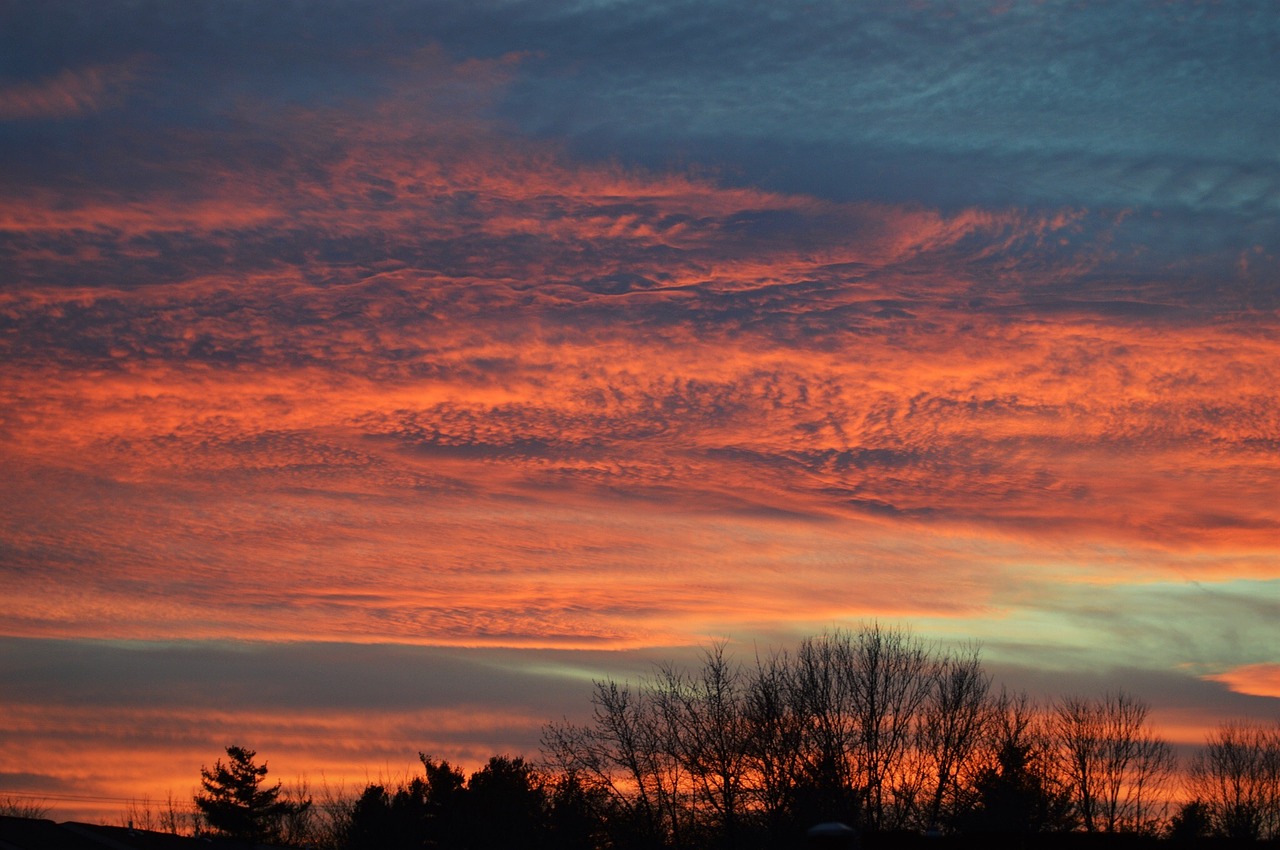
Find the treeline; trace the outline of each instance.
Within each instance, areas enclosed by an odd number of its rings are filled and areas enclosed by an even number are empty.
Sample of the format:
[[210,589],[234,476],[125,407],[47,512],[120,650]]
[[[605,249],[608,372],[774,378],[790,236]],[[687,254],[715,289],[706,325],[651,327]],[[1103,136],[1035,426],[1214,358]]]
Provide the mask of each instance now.
[[[711,646],[694,669],[663,664],[641,683],[596,682],[588,723],[550,723],[544,730],[540,762],[496,756],[469,777],[447,763],[422,754],[423,774],[397,783],[370,784],[355,798],[333,795],[313,806],[304,788],[280,798],[281,787],[259,789],[264,770],[250,758],[237,772],[250,787],[222,797],[261,801],[251,838],[346,850],[417,848],[480,850],[503,847],[634,850],[665,848],[785,848],[803,846],[806,828],[833,820],[853,826],[866,846],[903,846],[911,835],[946,845],[967,837],[995,846],[1004,838],[1092,835],[1175,842],[1280,840],[1280,724],[1230,723],[1219,728],[1185,766],[1149,725],[1147,704],[1122,691],[1094,697],[1064,696],[1044,706],[994,687],[976,649],[943,651],[904,632],[872,626],[860,630],[831,632],[745,664],[731,658],[723,645]],[[205,769],[205,801],[220,790]],[[206,803],[202,829],[212,823]]]
[[840,631],[804,640],[797,648],[741,664],[728,657],[723,646],[712,646],[694,671],[665,665],[637,687],[607,681],[595,684],[592,723],[548,725],[543,740],[544,761],[554,776],[567,777],[603,802],[615,846],[676,847],[784,847],[794,845],[806,826],[832,820],[851,824],[863,834],[1037,834],[1074,832],[1198,838],[1212,835],[1249,840],[1275,838],[1280,830],[1280,728],[1233,724],[1218,731],[1183,772],[1169,744],[1150,730],[1147,705],[1122,691],[1093,698],[1066,696],[1040,707],[1024,696],[994,690],[976,649],[945,652],[900,631],[873,626],[854,632]]

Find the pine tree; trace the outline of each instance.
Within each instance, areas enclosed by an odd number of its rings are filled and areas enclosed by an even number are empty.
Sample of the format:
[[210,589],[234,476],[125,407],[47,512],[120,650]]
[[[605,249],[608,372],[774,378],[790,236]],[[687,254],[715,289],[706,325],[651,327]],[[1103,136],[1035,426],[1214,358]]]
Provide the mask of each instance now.
[[257,766],[254,762],[256,751],[236,746],[227,746],[226,751],[229,760],[226,765],[219,759],[213,768],[201,768],[201,782],[205,793],[194,796],[194,802],[214,832],[245,841],[273,841],[279,838],[285,818],[300,813],[310,806],[310,800],[296,801],[281,800],[281,783],[264,789],[261,784],[268,771],[267,765]]
[[1065,831],[1072,827],[1069,797],[1065,792],[1054,790],[1039,771],[1030,746],[1010,741],[1002,745],[996,767],[983,770],[975,781],[973,805],[960,816],[958,825],[962,831],[975,832],[1016,833],[1020,834]]

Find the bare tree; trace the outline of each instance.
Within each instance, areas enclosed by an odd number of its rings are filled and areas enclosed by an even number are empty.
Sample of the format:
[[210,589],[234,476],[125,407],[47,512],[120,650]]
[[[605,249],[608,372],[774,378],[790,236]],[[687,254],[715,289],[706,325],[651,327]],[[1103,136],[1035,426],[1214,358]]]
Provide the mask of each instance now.
[[1097,826],[1098,765],[1101,760],[1102,741],[1099,719],[1090,700],[1081,697],[1067,696],[1060,699],[1055,706],[1051,719],[1051,726],[1058,749],[1062,772],[1071,787],[1075,804],[1086,831],[1095,831]]
[[306,776],[297,776],[291,786],[285,789],[283,796],[290,801],[307,801],[307,805],[295,805],[286,811],[281,821],[280,839],[288,846],[310,846],[316,844],[321,831],[321,815],[317,812],[312,800],[309,781]]
[[1063,772],[1072,790],[1073,799],[1085,830],[1091,832],[1153,831],[1159,816],[1152,807],[1160,805],[1161,791],[1169,782],[1175,767],[1171,747],[1146,729],[1148,705],[1122,691],[1094,700],[1071,696],[1059,699],[1051,716],[1051,727]]
[[355,810],[357,798],[353,793],[348,791],[343,781],[333,786],[322,773],[320,786],[313,807],[315,815],[310,824],[311,830],[308,841],[309,846],[320,848],[338,848],[346,845]]
[[1224,724],[1209,736],[1205,746],[1192,760],[1187,781],[1193,796],[1207,805],[1214,831],[1226,837],[1249,840],[1280,837],[1280,726],[1266,727],[1256,723],[1237,721]]
[[50,813],[51,807],[42,799],[20,795],[5,795],[0,797],[0,816],[4,816],[37,819],[43,819]]
[[938,663],[933,688],[923,707],[919,746],[929,769],[930,793],[923,819],[926,827],[940,826],[944,820],[944,806],[954,800],[962,773],[971,763],[995,719],[996,705],[990,697],[991,678],[983,671],[977,648],[971,647],[945,657]]
[[755,804],[759,809],[771,834],[780,836],[795,815],[795,795],[797,780],[804,774],[802,749],[806,736],[805,715],[797,709],[793,685],[793,660],[783,651],[758,660],[747,688],[745,718],[748,729],[744,741],[754,781],[751,788]]
[[866,825],[872,829],[904,826],[912,813],[915,786],[911,772],[904,769],[913,744],[921,709],[934,688],[935,672],[929,649],[905,632],[886,630],[876,624],[861,630],[851,638],[846,634],[837,635],[838,645],[844,658],[857,735],[856,759],[866,800]]
[[121,825],[143,830],[178,835],[195,835],[200,824],[200,814],[192,801],[180,803],[170,788],[164,801],[154,803],[149,797],[144,795],[141,799],[130,799],[120,817]]
[[[1039,827],[1062,823],[1056,811],[1062,796],[1039,771],[1045,748],[1022,745],[1030,712],[995,704],[976,647],[939,657],[932,648],[906,633],[874,625],[854,631],[836,631],[803,640],[793,652],[775,652],[745,671],[728,656],[724,643],[708,647],[698,669],[663,665],[637,687],[608,681],[595,683],[592,718],[586,725],[552,724],[543,731],[545,761],[594,806],[608,800],[604,820],[627,830],[626,842],[681,846],[716,836],[727,848],[760,838],[760,827],[777,841],[800,824],[839,818],[873,831],[956,822],[952,812],[977,793],[976,779],[984,768],[995,780],[1022,783],[1015,789],[1037,807],[1026,819]],[[1014,748],[993,746],[990,728],[1004,725]]]
[[698,807],[708,809],[713,821],[708,826],[722,835],[726,846],[736,846],[740,821],[744,813],[749,765],[749,746],[747,740],[747,704],[741,668],[726,656],[724,643],[716,643],[704,652],[702,667],[692,677],[668,665],[660,668],[657,695],[674,736],[675,751],[692,785]]
[[796,802],[812,810],[809,814],[829,818],[860,819],[858,800],[862,795],[853,759],[860,733],[848,668],[852,641],[848,633],[838,632],[802,640],[792,659],[788,692],[793,711],[798,715],[804,735],[800,743],[800,772],[794,779],[804,799]]
[[161,831],[158,816],[152,807],[152,802],[149,797],[144,795],[141,799],[130,798],[120,816],[120,825],[128,828],[149,831]]
[[1152,836],[1161,831],[1168,814],[1169,801],[1167,793],[1178,771],[1177,759],[1170,744],[1157,736],[1148,729],[1144,729],[1137,738],[1127,779],[1126,797],[1118,809],[1117,823],[1120,830]]
[[543,729],[543,751],[549,764],[582,783],[585,788],[602,793],[614,806],[615,823],[622,814],[634,839],[642,843],[661,844],[669,842],[679,847],[682,825],[683,772],[665,730],[661,706],[653,699],[651,686],[638,689],[612,681],[596,682],[593,697],[593,722],[589,725],[551,724]]

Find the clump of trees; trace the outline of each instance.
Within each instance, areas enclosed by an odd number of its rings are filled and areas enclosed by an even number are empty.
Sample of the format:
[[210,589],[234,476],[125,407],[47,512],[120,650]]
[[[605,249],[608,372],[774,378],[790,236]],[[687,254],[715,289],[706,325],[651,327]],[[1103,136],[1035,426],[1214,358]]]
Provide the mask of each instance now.
[[727,658],[723,645],[711,647],[695,672],[662,666],[652,678],[635,686],[596,682],[591,723],[548,725],[543,740],[548,764],[609,804],[602,820],[614,827],[613,842],[655,846],[782,847],[796,843],[806,827],[821,821],[843,821],[869,834],[899,831],[1030,833],[1078,828],[1091,832],[1154,834],[1160,826],[1175,764],[1171,748],[1147,728],[1147,705],[1122,692],[1094,700],[1069,696],[1042,710],[1023,697],[994,691],[975,648],[944,652],[905,633],[874,626],[857,631],[839,631],[804,640],[794,651],[775,653],[746,667]]
[[[1169,745],[1151,731],[1148,705],[1124,691],[1089,697],[1067,695],[1044,705],[994,687],[975,647],[946,650],[901,631],[876,626],[809,637],[794,648],[739,662],[722,643],[710,646],[693,669],[664,664],[639,683],[597,681],[586,722],[551,722],[544,729],[540,762],[499,755],[471,775],[421,753],[422,774],[402,781],[370,783],[356,796],[328,794],[314,807],[304,785],[291,793],[263,784],[267,771],[250,749],[227,747],[228,762],[203,769],[194,828],[250,840],[343,850],[486,850],[511,847],[604,850],[789,848],[803,845],[806,828],[828,820],[852,824],[863,836],[864,846],[906,846],[906,834],[953,835],[995,846],[1010,842],[1024,846],[1047,834],[1165,837],[1176,841],[1280,839],[1280,724],[1230,723],[1218,729],[1182,771]],[[170,799],[166,823],[176,821]]]
[[1193,799],[1179,811],[1184,822],[1195,816],[1202,832],[1239,840],[1280,839],[1280,724],[1269,726],[1248,722],[1231,722],[1218,728],[1192,760],[1187,781]]
[[602,846],[600,828],[584,799],[581,788],[549,776],[520,757],[493,756],[485,766],[468,777],[447,762],[420,753],[424,774],[390,789],[382,784],[369,784],[351,807],[345,825],[337,837],[339,846],[353,850],[406,850],[429,847],[474,850],[508,850],[512,848],[583,850]]

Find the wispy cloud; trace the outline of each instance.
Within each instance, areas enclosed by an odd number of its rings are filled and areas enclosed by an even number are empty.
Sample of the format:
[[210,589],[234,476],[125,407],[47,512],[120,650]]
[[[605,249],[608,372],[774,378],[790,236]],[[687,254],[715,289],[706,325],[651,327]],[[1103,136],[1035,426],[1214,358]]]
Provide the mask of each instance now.
[[114,65],[98,65],[64,69],[55,75],[35,80],[21,81],[0,79],[0,121],[62,119],[95,113],[116,103],[137,75],[137,63],[127,62]]

